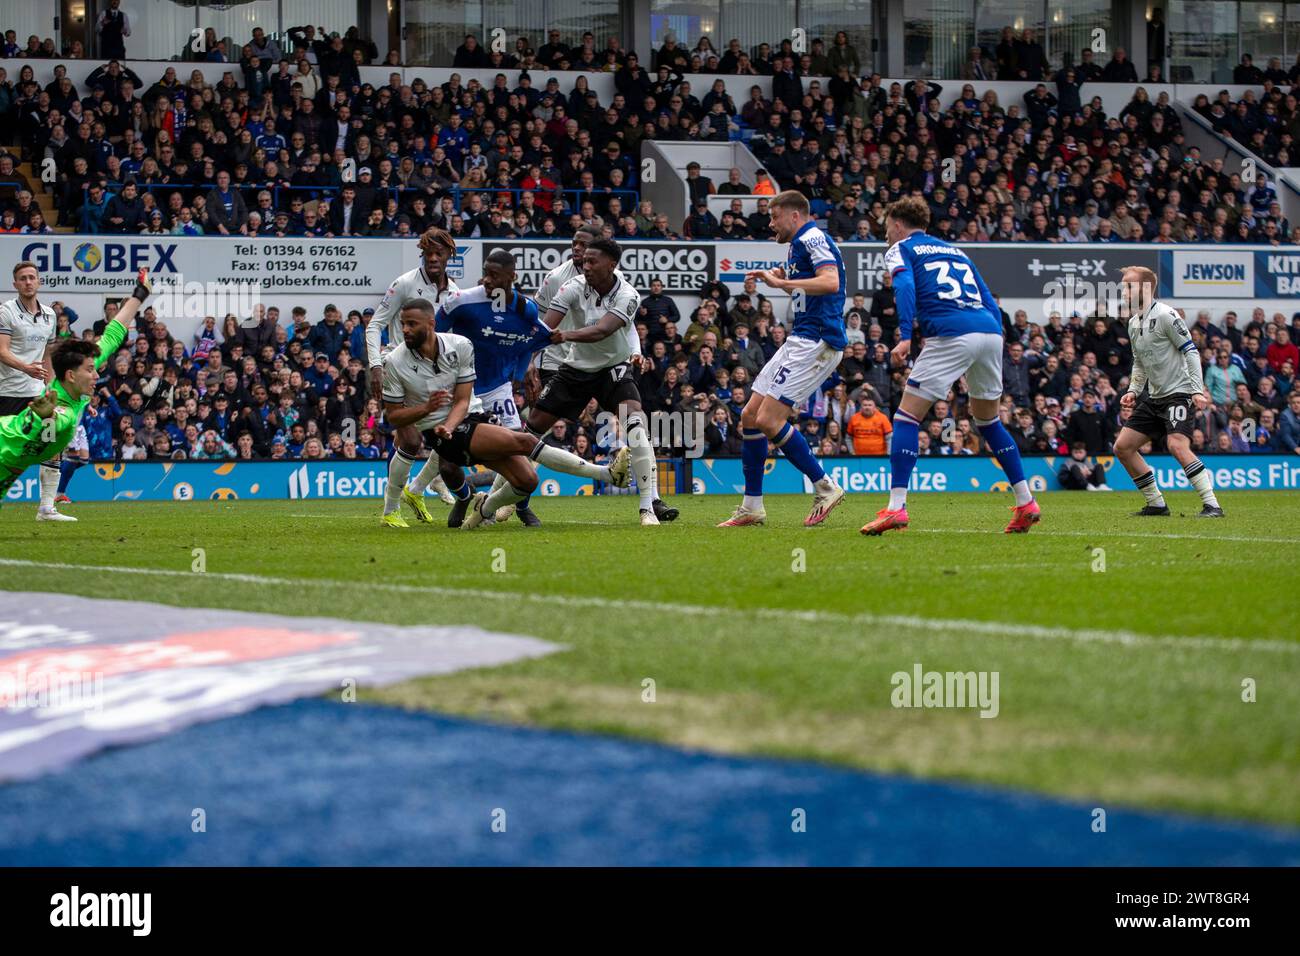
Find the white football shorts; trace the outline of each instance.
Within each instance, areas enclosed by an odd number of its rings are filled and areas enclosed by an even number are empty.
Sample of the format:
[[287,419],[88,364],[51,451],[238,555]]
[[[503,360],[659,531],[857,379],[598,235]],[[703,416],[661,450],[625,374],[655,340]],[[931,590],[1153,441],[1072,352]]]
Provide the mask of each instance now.
[[488,414],[494,416],[502,426],[512,430],[518,430],[522,425],[521,419],[514,398],[513,382],[506,382],[491,391],[480,395],[484,410]]
[[998,400],[1003,395],[1002,364],[1004,339],[999,333],[971,333],[959,336],[926,338],[922,349],[907,379],[907,388],[932,402],[946,399],[953,384],[964,375],[970,396],[979,399]]
[[791,407],[799,405],[830,377],[841,361],[843,351],[821,341],[791,336],[782,345],[754,379],[753,391],[766,396],[774,397]]

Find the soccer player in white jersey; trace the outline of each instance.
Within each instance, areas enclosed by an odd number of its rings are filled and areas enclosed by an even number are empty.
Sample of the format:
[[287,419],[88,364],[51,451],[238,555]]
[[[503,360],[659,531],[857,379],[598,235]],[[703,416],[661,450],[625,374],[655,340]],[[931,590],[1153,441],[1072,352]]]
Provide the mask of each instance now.
[[466,337],[434,329],[436,308],[428,299],[416,298],[405,303],[399,312],[403,343],[391,351],[384,366],[383,395],[386,416],[396,427],[415,428],[439,457],[442,476],[457,499],[469,498],[469,484],[461,468],[479,463],[507,479],[503,486],[475,496],[461,527],[468,530],[490,523],[496,510],[524,499],[536,488],[537,478],[533,462],[575,473],[585,468],[592,477],[625,487],[629,480],[625,455],[620,468],[597,467],[566,451],[549,446],[523,431],[514,431],[492,423],[473,387],[477,377],[472,344]]
[[[382,395],[383,370],[386,352],[382,346],[382,332],[388,330],[389,352],[401,342],[400,311],[405,302],[417,298],[426,298],[436,305],[459,290],[446,273],[447,263],[456,250],[454,239],[445,230],[430,228],[419,238],[421,265],[394,279],[365,330],[365,336],[372,398],[380,399]],[[388,464],[388,474],[382,522],[391,527],[409,527],[399,511],[404,501],[422,523],[430,523],[433,519],[424,502],[424,491],[431,486],[449,505],[455,502],[439,473],[440,469],[436,454],[431,454],[408,488],[407,482],[412,466],[422,452],[420,431],[409,427],[395,427],[395,451]]]
[[[528,427],[536,437],[545,434],[558,419],[576,418],[594,397],[602,410],[619,415],[626,424],[626,437],[639,495],[640,525],[654,527],[661,523],[655,512],[656,464],[637,387],[631,374],[632,349],[627,329],[634,325],[641,296],[617,270],[622,250],[615,241],[602,238],[589,242],[584,253],[583,274],[566,282],[548,305],[542,321],[555,330],[554,341],[570,344],[563,365],[546,383],[530,411]],[[571,314],[576,314],[576,328],[560,329],[560,323]]]
[[[576,229],[572,240],[570,257],[549,272],[540,285],[534,298],[538,306],[540,314],[544,316],[551,302],[565,283],[582,275],[582,266],[588,244],[601,236],[599,230],[595,226],[583,225]],[[550,346],[539,354],[536,366],[540,386],[544,386],[561,366],[569,347],[567,343],[558,343]],[[582,315],[575,311],[566,315],[557,327],[561,330],[577,328]]]
[[804,526],[821,524],[846,495],[821,466],[801,432],[790,423],[791,413],[836,371],[847,343],[844,320],[845,270],[839,250],[812,218],[808,199],[793,189],[776,195],[769,206],[772,228],[777,240],[789,244],[785,267],[747,273],[769,286],[790,293],[793,321],[788,338],[756,376],[750,398],[741,415],[742,457],[745,490],[741,505],[718,527],[738,527],[764,524],[766,516],[761,493],[769,442],[779,448],[812,484],[815,499]]
[[1114,442],[1114,452],[1147,501],[1135,516],[1170,516],[1170,511],[1156,482],[1155,474],[1139,453],[1145,443],[1164,437],[1168,450],[1182,466],[1186,477],[1202,499],[1203,507],[1197,517],[1215,518],[1225,516],[1214,493],[1211,475],[1190,447],[1196,414],[1206,408],[1210,400],[1205,388],[1199,352],[1183,319],[1173,308],[1155,299],[1156,275],[1145,267],[1129,267],[1122,271],[1122,292],[1129,311],[1128,333],[1133,353],[1133,367],[1128,388],[1121,398],[1121,407],[1133,410]]
[[[57,322],[53,310],[39,302],[37,295],[41,282],[38,268],[31,261],[23,261],[14,266],[13,275],[16,297],[0,304],[0,416],[16,415],[44,393],[46,383],[53,380],[51,352],[56,340]],[[60,478],[60,456],[56,454],[39,466],[40,502],[35,516],[38,521],[75,522],[77,518],[58,512],[55,501]]]
[[[570,257],[548,273],[539,287],[535,298],[540,314],[544,316],[559,290],[569,281],[582,275],[586,249],[591,242],[601,237],[600,230],[593,226],[583,225],[576,230],[572,241]],[[549,347],[539,354],[535,369],[526,379],[526,394],[535,393],[545,386],[565,362],[571,345],[562,342]],[[639,375],[652,367],[652,360],[642,355],[634,320],[625,326],[631,353],[629,363],[632,371],[633,383],[639,385]],[[653,476],[655,487],[652,492],[651,508],[657,521],[664,522],[675,520],[679,515],[679,510],[664,503],[657,494],[657,470]],[[568,312],[558,327],[561,331],[578,328],[583,316],[578,310]],[[616,269],[614,273],[622,279],[624,275]]]
[[[477,375],[474,391],[495,424],[517,432],[523,426],[513,399],[514,381],[523,376],[533,355],[551,342],[555,332],[541,322],[536,304],[514,287],[515,259],[508,250],[496,249],[485,258],[482,283],[448,298],[438,309],[434,324],[438,331],[455,333],[469,340],[474,350]],[[568,453],[552,456],[548,463],[559,470],[599,480],[609,480],[610,471],[627,472],[628,449],[620,449],[612,466],[598,466]],[[525,525],[533,528],[542,524],[524,499],[513,508],[507,507],[493,516],[497,522],[507,520],[514,511]],[[448,526],[459,526],[469,502],[463,499],[453,507]],[[506,477],[500,475],[491,487],[494,493],[506,483]]]

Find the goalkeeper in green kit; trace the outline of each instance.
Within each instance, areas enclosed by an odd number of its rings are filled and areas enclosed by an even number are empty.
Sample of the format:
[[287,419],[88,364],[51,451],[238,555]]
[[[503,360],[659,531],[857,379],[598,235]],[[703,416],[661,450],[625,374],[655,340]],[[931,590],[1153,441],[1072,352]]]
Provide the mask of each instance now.
[[133,294],[123,302],[96,344],[70,338],[56,346],[51,355],[54,379],[51,387],[19,413],[0,418],[0,502],[25,470],[58,454],[71,442],[99,378],[99,371],[124,344],[134,317],[152,292],[146,269],[140,269]]

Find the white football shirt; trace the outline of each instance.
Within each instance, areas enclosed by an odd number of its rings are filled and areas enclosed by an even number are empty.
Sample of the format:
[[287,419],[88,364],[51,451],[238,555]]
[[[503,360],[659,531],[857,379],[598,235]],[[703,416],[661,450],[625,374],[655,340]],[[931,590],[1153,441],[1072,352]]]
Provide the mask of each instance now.
[[[8,337],[10,352],[15,358],[27,364],[39,363],[43,360],[47,347],[54,342],[57,329],[55,313],[48,307],[38,303],[38,313],[28,313],[16,297],[0,305],[0,336]],[[0,396],[15,398],[33,398],[43,394],[45,387],[44,381],[33,377],[0,362]]]
[[[1152,399],[1162,399],[1175,394],[1200,394],[1204,387],[1199,353],[1181,316],[1172,307],[1155,300],[1144,313],[1129,319],[1128,332],[1133,354],[1133,365],[1129,389],[1139,394],[1145,384]],[[1103,357],[1098,356],[1099,366]]]
[[446,290],[440,291],[421,265],[397,277],[390,285],[365,330],[368,367],[373,368],[383,364],[382,331],[388,329],[389,351],[402,342],[400,311],[404,303],[412,299],[423,298],[437,306],[460,289],[448,276]]
[[627,361],[634,352],[631,340],[636,341],[635,323],[640,301],[640,295],[621,274],[615,271],[615,285],[608,295],[602,296],[589,286],[584,276],[575,277],[563,285],[547,308],[565,313],[566,319],[574,318],[574,329],[597,324],[604,315],[612,313],[622,321],[622,327],[600,341],[592,343],[570,342],[563,364],[584,371],[598,371]]
[[[438,354],[436,362],[408,348],[404,341],[387,354],[384,361],[383,402],[409,407],[425,404],[433,392],[444,390],[454,394],[456,384],[475,381],[476,375],[472,345],[467,338],[451,333],[435,332],[438,342]],[[450,403],[414,423],[417,430],[424,431],[446,421],[451,409]],[[471,395],[468,412],[481,412],[484,406],[478,395]]]

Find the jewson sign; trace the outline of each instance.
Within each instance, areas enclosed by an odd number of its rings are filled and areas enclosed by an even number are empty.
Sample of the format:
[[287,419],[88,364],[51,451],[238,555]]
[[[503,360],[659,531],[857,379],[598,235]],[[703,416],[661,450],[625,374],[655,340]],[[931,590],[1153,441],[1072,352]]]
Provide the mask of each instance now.
[[1166,296],[1216,298],[1249,298],[1255,294],[1255,253],[1247,251],[1227,251],[1212,247],[1195,250],[1166,252],[1161,256],[1161,293]]
[[[102,462],[80,470],[68,490],[74,501],[311,500],[382,498],[386,481],[386,462],[329,460],[320,462]],[[1217,487],[1228,490],[1300,490],[1300,457],[1272,455],[1203,456]],[[1005,475],[991,457],[920,457],[912,481],[912,490],[919,492],[1008,492]],[[879,494],[889,492],[890,464],[886,457],[839,457],[823,459],[824,467],[851,494]],[[740,459],[698,459],[690,461],[693,494],[741,494],[744,484]],[[764,490],[770,493],[807,493],[806,480],[784,457],[768,459]],[[539,468],[540,496],[583,496],[597,492],[589,480]],[[1052,456],[1024,458],[1026,474],[1034,491],[1059,490],[1057,471],[1066,459]],[[1150,456],[1149,460],[1163,488],[1183,489],[1189,487],[1181,468],[1171,456]],[[33,467],[11,487],[4,503],[33,502],[39,499],[37,468]],[[1101,457],[1109,485],[1118,490],[1133,490],[1132,481],[1113,458]]]

